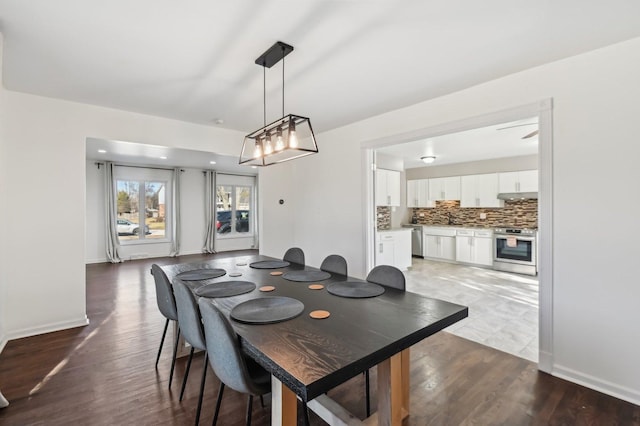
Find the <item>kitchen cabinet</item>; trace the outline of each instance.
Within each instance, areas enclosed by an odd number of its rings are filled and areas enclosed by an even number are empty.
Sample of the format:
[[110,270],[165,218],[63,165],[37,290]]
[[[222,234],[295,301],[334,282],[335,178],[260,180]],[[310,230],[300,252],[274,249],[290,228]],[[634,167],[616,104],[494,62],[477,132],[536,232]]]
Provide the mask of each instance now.
[[456,243],[455,239],[456,231],[454,228],[438,228],[424,227],[423,231],[424,235],[423,257],[428,258],[453,261],[456,261]]
[[498,173],[492,173],[490,174],[485,174],[461,176],[461,200],[460,205],[462,208],[477,207],[486,207],[490,208],[503,207],[505,203],[497,198],[498,190]]
[[499,182],[499,193],[505,193],[532,192],[538,192],[538,170],[528,170],[526,171],[506,172],[498,174]]
[[493,266],[493,233],[489,230],[471,230],[459,229],[456,233],[455,241],[456,253],[455,261],[488,266]]
[[405,228],[405,229],[385,231],[378,231],[376,238],[376,247],[375,262],[376,266],[381,265],[391,265],[405,272],[410,267],[412,262],[411,247],[411,228]]
[[411,208],[426,207],[435,207],[435,202],[429,200],[429,179],[421,179],[419,180],[407,180],[407,207]]
[[383,169],[377,169],[375,176],[375,186],[376,184],[375,192],[376,206],[400,206],[400,189],[401,185],[400,172],[398,171]]
[[429,179],[429,200],[437,201],[438,200],[460,200],[460,189],[461,181],[460,176],[451,176],[453,177],[435,178]]

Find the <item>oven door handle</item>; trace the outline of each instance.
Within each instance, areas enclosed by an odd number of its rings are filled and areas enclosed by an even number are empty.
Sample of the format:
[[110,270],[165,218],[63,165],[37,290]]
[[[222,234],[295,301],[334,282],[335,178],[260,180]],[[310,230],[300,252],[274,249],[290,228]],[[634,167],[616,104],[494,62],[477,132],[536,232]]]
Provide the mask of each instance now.
[[506,239],[510,237],[513,237],[517,239],[517,240],[528,241],[535,241],[535,237],[530,237],[518,236],[509,234],[507,235],[503,234],[497,235],[494,234],[495,238],[498,239]]

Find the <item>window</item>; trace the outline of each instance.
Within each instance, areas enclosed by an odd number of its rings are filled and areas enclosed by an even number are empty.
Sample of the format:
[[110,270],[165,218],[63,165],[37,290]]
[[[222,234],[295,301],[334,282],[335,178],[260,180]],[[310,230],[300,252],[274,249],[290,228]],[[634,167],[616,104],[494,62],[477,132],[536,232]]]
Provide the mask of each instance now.
[[218,185],[216,189],[216,231],[218,235],[237,235],[235,236],[250,235],[252,232],[252,187],[241,185]]
[[121,243],[147,241],[167,241],[169,235],[168,222],[171,206],[168,205],[170,198],[168,185],[171,181],[169,172],[147,169],[136,169],[124,167],[117,167],[116,172],[117,226],[118,239]]

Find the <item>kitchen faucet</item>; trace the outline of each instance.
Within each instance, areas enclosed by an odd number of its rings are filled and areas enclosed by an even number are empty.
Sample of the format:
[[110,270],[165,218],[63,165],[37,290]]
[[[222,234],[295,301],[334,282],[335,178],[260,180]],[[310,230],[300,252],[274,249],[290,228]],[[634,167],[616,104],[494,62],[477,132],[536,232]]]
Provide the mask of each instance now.
[[452,225],[454,224],[452,214],[451,212],[447,212],[448,221],[448,225]]

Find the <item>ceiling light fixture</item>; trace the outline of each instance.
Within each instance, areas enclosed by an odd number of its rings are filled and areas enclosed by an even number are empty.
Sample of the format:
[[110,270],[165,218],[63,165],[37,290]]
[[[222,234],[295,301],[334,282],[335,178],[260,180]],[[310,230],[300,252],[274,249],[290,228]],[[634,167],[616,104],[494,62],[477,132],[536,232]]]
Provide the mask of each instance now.
[[[263,127],[245,136],[240,157],[239,164],[243,164],[255,166],[266,166],[310,155],[319,152],[309,118],[292,114],[284,115],[284,57],[292,52],[294,48],[288,44],[278,41],[258,58],[254,62],[263,67],[263,110],[264,114]],[[282,70],[282,117],[267,125],[266,118],[266,68],[270,68],[281,60],[283,61]]]
[[107,153],[107,151],[103,149],[99,149],[98,152],[99,153],[103,154],[106,153]]
[[430,164],[434,162],[436,158],[435,156],[424,156],[420,159],[426,164]]
[[216,161],[210,161],[209,163],[213,165],[217,164],[216,163]]

